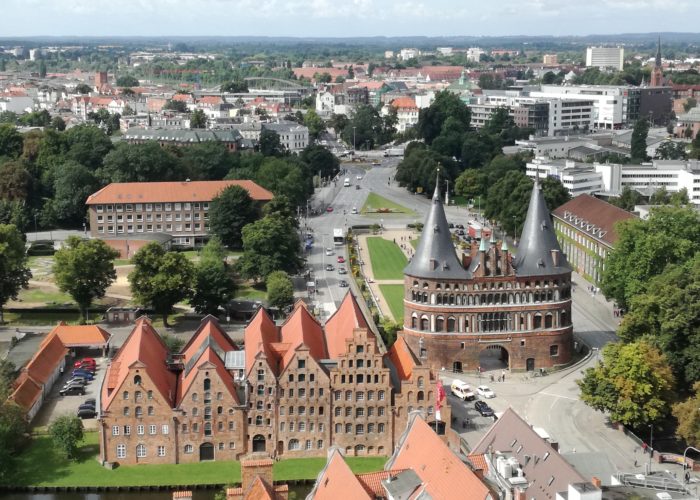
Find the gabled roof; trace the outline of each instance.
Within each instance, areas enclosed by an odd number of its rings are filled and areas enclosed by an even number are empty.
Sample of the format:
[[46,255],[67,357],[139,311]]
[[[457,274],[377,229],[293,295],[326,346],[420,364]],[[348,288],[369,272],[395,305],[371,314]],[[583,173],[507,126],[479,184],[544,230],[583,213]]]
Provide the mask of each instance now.
[[233,383],[233,379],[226,369],[223,361],[211,346],[207,345],[203,352],[196,357],[193,361],[192,366],[189,372],[184,371],[181,374],[182,379],[179,384],[178,405],[182,403],[182,398],[186,395],[196,379],[199,372],[199,368],[204,366],[216,372],[218,376],[228,390],[233,399],[238,403],[238,397]]
[[397,108],[398,110],[405,109],[418,109],[414,98],[408,97],[400,97],[391,101],[391,106]]
[[324,327],[325,331],[325,341],[328,351],[328,359],[336,359],[347,352],[347,340],[353,339],[353,332],[355,328],[364,328],[368,330],[368,336],[374,337],[354,295],[348,291],[345,296],[339,307],[327,321]]
[[112,335],[97,325],[67,325],[62,322],[55,327],[49,335],[55,335],[59,337],[64,346],[68,347],[89,346],[102,346],[108,343]]
[[368,493],[374,498],[385,498],[386,492],[381,482],[400,473],[404,470],[385,470],[376,472],[361,474],[357,474],[357,478]]
[[466,279],[470,277],[470,273],[463,268],[457,257],[446,217],[439,193],[439,177],[435,189],[430,210],[426,218],[418,247],[411,261],[404,270],[404,274],[417,278],[438,279]]
[[280,328],[280,335],[282,343],[288,344],[288,349],[283,358],[283,365],[280,369],[281,372],[293,357],[296,349],[299,345],[304,344],[309,348],[310,354],[316,360],[326,359],[328,358],[323,329],[316,319],[313,317],[306,307],[303,301],[299,300],[295,303],[294,310],[289,316]]
[[329,452],[329,457],[326,465],[319,474],[318,478],[312,491],[308,496],[314,500],[331,500],[352,499],[354,500],[371,499],[375,497],[367,492],[360,481],[353,473],[340,452],[337,448],[332,448]]
[[31,409],[42,394],[42,386],[24,371],[20,377],[20,383],[9,397],[26,412],[27,412]]
[[470,456],[484,454],[488,452],[495,454],[499,452],[517,459],[529,484],[538,489],[534,491],[526,491],[527,498],[533,497],[554,498],[557,492],[567,491],[569,484],[577,483],[586,481],[563,457],[524,420],[510,407],[503,414],[491,427],[472,450]]
[[65,357],[69,350],[64,346],[59,337],[54,334],[50,334],[42,342],[37,352],[27,364],[25,369],[29,376],[40,384],[45,385]]
[[216,318],[208,314],[203,320],[198,328],[190,339],[181,350],[181,354],[183,354],[186,362],[193,357],[196,352],[201,349],[201,346],[206,342],[224,359],[226,352],[230,351],[239,350],[227,333],[222,330]]
[[[527,214],[517,251],[513,264],[517,276],[536,276],[562,274],[570,272],[565,256],[562,252],[558,242],[548,208],[538,182],[536,180],[532,191]],[[558,261],[555,266],[553,254],[555,251],[558,255]]]
[[410,379],[414,368],[418,363],[403,337],[401,335],[394,343],[388,352],[387,355],[393,364],[401,381]]
[[426,492],[432,499],[451,500],[483,500],[489,497],[490,491],[482,481],[460,460],[418,414],[414,413],[409,416],[408,428],[402,437],[396,450],[385,466],[385,470],[398,469],[412,469],[422,481]]
[[154,182],[111,183],[87,198],[86,205],[110,203],[152,203],[175,202],[209,202],[221,193],[227,187],[237,185],[247,190],[252,199],[258,201],[270,201],[273,197],[272,193],[250,180],[224,180],[220,181]]
[[584,232],[590,234],[594,237],[607,243],[613,247],[619,237],[614,225],[618,222],[636,217],[633,214],[611,204],[587,194],[582,194],[557,208],[552,212],[554,216]]
[[[264,352],[270,362],[277,357],[271,349],[271,345],[279,341],[279,332],[278,328],[265,309],[261,307],[254,316],[244,330],[245,362],[245,370],[248,375],[255,364],[255,360],[259,352]],[[276,369],[276,364],[270,363],[273,370]]]
[[134,328],[122,346],[114,357],[105,376],[107,380],[103,385],[102,400],[102,407],[107,410],[117,394],[119,389],[129,374],[131,366],[138,363],[152,381],[164,400],[173,406],[175,396],[174,392],[176,380],[175,374],[167,369],[166,362],[169,352],[161,337],[153,328],[148,320],[142,317],[138,319]]

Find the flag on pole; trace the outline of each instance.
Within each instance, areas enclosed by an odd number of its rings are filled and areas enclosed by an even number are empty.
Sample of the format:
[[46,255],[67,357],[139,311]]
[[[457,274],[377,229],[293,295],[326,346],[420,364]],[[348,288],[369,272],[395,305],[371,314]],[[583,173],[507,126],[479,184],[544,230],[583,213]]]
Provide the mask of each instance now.
[[441,380],[438,378],[437,382],[436,399],[436,420],[441,421],[441,414],[440,410],[446,398],[445,390]]

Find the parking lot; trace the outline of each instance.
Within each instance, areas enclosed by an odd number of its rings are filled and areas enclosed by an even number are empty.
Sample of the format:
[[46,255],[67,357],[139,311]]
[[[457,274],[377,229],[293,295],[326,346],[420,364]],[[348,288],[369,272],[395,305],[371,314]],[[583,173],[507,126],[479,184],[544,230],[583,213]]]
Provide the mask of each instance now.
[[[106,369],[107,358],[95,357],[93,356],[97,363],[95,375],[93,380],[88,382],[85,388],[85,395],[70,395],[62,396],[58,393],[64,385],[71,377],[71,373],[73,369],[73,363],[80,360],[83,356],[76,357],[68,357],[66,361],[66,366],[63,373],[57,380],[51,390],[49,395],[45,400],[40,410],[32,422],[34,426],[47,426],[58,417],[66,414],[75,415],[79,406],[88,398],[95,398],[97,403],[97,410],[99,415],[99,406],[100,400],[99,395]],[[87,429],[97,429],[97,420],[93,418],[83,420],[84,427]]]

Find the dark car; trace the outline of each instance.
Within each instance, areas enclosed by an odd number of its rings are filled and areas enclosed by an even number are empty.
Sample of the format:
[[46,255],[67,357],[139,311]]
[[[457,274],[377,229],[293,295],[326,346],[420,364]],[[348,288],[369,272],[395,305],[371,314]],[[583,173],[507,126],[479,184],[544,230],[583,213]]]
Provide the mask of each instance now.
[[89,381],[93,380],[94,376],[91,372],[83,370],[74,370],[71,372],[71,376],[74,377],[76,376],[81,377]]
[[93,405],[83,403],[78,407],[78,411],[83,410],[91,410],[95,411],[96,409],[97,408]]
[[348,285],[347,281],[343,280],[340,280],[339,283],[339,287],[344,288],[344,287],[348,287]]
[[334,270],[334,266],[330,264],[327,264],[325,268],[326,271],[332,271]]
[[68,387],[63,389],[58,393],[62,396],[71,395],[84,395],[85,393],[85,389],[83,386],[77,385],[71,385]]
[[77,410],[77,416],[82,419],[91,419],[96,417],[97,413],[95,409],[93,408],[82,408],[82,407]]
[[494,416],[494,412],[492,408],[486,403],[482,401],[477,401],[474,406],[478,413],[482,416],[488,417],[492,417]]
[[85,400],[83,404],[89,404],[93,406],[94,408],[96,405],[96,399],[94,398],[89,398]]

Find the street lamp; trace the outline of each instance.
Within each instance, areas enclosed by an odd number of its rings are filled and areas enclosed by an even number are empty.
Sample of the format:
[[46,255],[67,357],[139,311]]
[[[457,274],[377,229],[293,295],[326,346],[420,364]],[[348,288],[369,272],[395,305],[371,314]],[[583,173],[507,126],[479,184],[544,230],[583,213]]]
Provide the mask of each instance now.
[[653,424],[649,424],[650,432],[650,444],[649,448],[650,452],[649,463],[649,474],[651,474],[652,468],[652,460],[654,451],[653,446]]
[[684,450],[683,459],[683,466],[685,471],[687,465],[686,462],[686,457],[687,451],[691,449],[697,452],[700,452],[700,449],[690,446],[689,446]]
[[356,138],[355,131],[356,133],[356,128],[357,127],[353,126],[353,152],[355,151],[356,147]]

